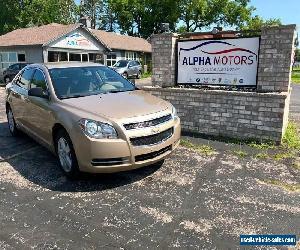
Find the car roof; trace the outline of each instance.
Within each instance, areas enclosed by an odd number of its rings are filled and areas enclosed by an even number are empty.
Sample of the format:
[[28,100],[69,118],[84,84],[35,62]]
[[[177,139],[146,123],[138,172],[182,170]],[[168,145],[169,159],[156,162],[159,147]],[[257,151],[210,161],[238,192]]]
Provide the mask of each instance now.
[[49,69],[60,68],[80,67],[87,67],[100,66],[104,67],[104,65],[103,64],[88,62],[57,62],[53,63],[40,63],[28,65],[31,67],[43,67],[43,66]]

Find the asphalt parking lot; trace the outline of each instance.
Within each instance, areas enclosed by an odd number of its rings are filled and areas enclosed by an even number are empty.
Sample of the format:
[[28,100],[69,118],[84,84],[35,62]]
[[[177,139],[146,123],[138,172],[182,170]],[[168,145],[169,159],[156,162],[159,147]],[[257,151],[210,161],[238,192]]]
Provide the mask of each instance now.
[[[56,159],[44,148],[25,136],[16,139],[10,136],[7,126],[4,108],[4,88],[0,89],[0,249],[169,249],[239,249],[239,234],[295,234],[300,235],[300,191],[293,192],[281,186],[270,184],[265,180],[277,180],[281,183],[296,185],[300,183],[300,170],[295,168],[287,161],[264,160],[253,157],[239,157],[232,152],[236,146],[220,142],[212,142],[200,139],[201,143],[209,143],[215,150],[209,156],[180,146],[161,168],[149,167],[129,172],[110,175],[86,175],[78,181],[71,181],[65,178],[58,166]],[[267,249],[288,249],[286,247]]]

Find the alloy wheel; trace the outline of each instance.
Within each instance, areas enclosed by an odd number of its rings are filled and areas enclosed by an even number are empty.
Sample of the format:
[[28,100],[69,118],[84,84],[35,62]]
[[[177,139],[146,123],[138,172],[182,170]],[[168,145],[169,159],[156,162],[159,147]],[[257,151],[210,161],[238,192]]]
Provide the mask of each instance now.
[[8,122],[9,128],[12,134],[13,133],[15,132],[15,123],[13,114],[11,109],[9,109],[7,115]]
[[70,146],[65,138],[61,137],[60,137],[57,143],[57,152],[59,157],[60,163],[64,171],[68,173],[69,172],[72,170],[72,159],[71,150]]
[[7,77],[4,79],[6,84],[8,84],[10,81],[10,79],[11,78]]

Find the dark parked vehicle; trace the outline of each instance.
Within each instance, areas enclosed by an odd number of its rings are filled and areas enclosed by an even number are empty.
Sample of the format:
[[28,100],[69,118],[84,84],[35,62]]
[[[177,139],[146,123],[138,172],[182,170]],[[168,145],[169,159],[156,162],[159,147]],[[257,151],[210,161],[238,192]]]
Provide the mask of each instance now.
[[10,82],[19,72],[21,70],[26,66],[29,64],[27,63],[15,63],[17,64],[13,64],[8,67],[3,73],[3,77],[4,81],[6,84]]
[[133,60],[120,60],[114,64],[112,68],[118,73],[124,77],[127,78],[131,77],[135,77],[138,79],[140,79],[142,74],[142,68],[141,64],[137,61]]

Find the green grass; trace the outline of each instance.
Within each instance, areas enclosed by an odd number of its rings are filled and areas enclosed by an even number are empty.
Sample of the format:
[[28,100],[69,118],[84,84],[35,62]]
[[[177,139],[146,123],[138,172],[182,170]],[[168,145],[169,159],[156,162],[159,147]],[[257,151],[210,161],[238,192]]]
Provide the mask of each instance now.
[[208,156],[212,155],[216,153],[214,149],[211,146],[207,145],[199,144],[195,144],[188,140],[182,139],[180,143],[181,146],[192,149],[204,155]]
[[152,76],[152,73],[150,72],[144,72],[142,75],[142,79],[145,78],[147,78]]
[[294,162],[292,165],[293,168],[300,171],[300,162]]
[[255,155],[255,158],[260,159],[268,159],[269,157],[270,156],[266,153],[257,153],[259,154]]
[[289,149],[291,149],[300,150],[300,136],[297,130],[297,126],[295,122],[289,122],[288,126],[285,133],[283,140],[283,146]]
[[254,142],[247,143],[248,146],[258,149],[263,150],[271,149],[275,149],[276,147],[276,145],[272,142],[263,142],[259,143],[254,141]]
[[292,192],[296,192],[300,191],[300,184],[291,184],[283,182],[276,180],[264,180],[263,182],[267,184],[269,184],[280,187]]
[[300,84],[300,68],[297,68],[293,70],[292,73],[292,82],[295,83]]
[[293,159],[295,156],[296,155],[295,152],[282,152],[275,154],[273,157],[274,160],[278,161],[286,159]]
[[244,158],[248,156],[248,153],[245,152],[241,150],[236,150],[232,152],[234,153],[234,154],[241,158]]

